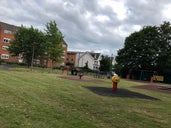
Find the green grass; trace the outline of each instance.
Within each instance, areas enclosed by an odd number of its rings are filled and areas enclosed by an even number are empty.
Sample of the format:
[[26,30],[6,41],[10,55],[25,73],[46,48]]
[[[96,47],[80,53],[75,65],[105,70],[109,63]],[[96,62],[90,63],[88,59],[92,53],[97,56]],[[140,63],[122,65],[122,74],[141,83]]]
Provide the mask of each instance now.
[[161,100],[155,100],[145,99],[133,97],[115,97],[105,96],[99,95],[85,88],[85,87],[100,87],[111,88],[112,86],[111,80],[105,79],[104,78],[104,82],[97,83],[93,82],[84,82],[68,80],[63,79],[59,77],[62,74],[55,74],[46,72],[39,70],[30,71],[26,69],[15,69],[7,71],[0,70],[0,127],[3,128],[170,128],[171,124],[171,95],[145,90],[133,88],[132,86],[144,84],[144,83],[122,80],[119,84],[119,89],[124,89],[160,99]]

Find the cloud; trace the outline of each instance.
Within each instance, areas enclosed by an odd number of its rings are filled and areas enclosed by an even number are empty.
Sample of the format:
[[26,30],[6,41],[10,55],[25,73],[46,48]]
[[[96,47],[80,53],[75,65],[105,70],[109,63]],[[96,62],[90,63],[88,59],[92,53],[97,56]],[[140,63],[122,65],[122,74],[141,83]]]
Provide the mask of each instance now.
[[26,26],[33,26],[42,30],[45,28],[45,24],[51,20],[55,20],[59,28],[62,32],[65,40],[68,44],[69,51],[70,50],[93,51],[97,51],[106,54],[110,55],[112,54],[116,55],[118,49],[123,48],[124,44],[125,37],[129,36],[132,32],[139,31],[143,26],[152,25],[158,25],[165,21],[171,21],[171,0],[165,0],[164,1],[158,0],[120,0],[90,0],[92,1],[84,0],[41,0],[43,1],[35,0],[0,0],[0,21],[6,22],[12,24],[19,26],[22,24]]
[[104,1],[99,1],[98,4],[103,7],[108,7],[112,9],[113,11],[113,13],[115,13],[119,21],[120,20],[124,20],[126,18],[126,14],[127,10],[123,2],[116,1],[110,0],[104,0],[106,1],[102,0]]
[[165,5],[163,11],[162,10],[163,16],[163,18],[167,18],[167,19],[171,20],[171,13],[170,15],[171,11],[171,4],[167,4],[169,5]]

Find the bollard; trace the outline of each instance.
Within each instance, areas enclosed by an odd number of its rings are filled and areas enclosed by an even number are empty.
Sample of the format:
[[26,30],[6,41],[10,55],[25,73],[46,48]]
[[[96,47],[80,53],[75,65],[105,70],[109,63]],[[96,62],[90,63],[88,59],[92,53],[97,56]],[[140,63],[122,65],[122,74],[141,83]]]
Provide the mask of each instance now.
[[113,82],[113,86],[112,91],[115,91],[113,92],[117,91],[117,82]]
[[114,92],[118,91],[117,90],[117,85],[120,80],[119,76],[118,75],[114,75],[112,78],[113,85],[112,90]]

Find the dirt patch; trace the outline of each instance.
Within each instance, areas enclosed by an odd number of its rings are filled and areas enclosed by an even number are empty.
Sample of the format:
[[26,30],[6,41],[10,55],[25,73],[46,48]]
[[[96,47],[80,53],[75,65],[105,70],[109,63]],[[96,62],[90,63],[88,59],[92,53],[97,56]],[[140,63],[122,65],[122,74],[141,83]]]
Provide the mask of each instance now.
[[167,87],[156,85],[144,85],[140,86],[133,86],[136,88],[149,90],[163,93],[170,94],[171,94],[171,87]]
[[60,76],[60,78],[64,78],[65,79],[78,81],[87,82],[103,82],[103,80],[100,80],[87,77],[83,76],[80,80],[79,77],[80,76]]

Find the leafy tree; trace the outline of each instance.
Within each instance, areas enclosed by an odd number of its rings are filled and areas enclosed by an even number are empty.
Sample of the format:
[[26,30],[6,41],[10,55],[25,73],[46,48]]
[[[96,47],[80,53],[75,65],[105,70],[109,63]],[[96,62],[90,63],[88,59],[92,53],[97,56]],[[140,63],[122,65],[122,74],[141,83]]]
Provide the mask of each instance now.
[[17,56],[20,54],[22,54],[25,61],[30,67],[31,64],[33,59],[40,59],[38,58],[50,60],[57,62],[60,61],[61,57],[63,54],[63,50],[62,46],[63,36],[62,34],[57,27],[57,25],[55,21],[52,21],[46,24],[46,33],[44,33],[36,29],[31,26],[30,28],[27,28],[23,26],[20,27],[14,35],[14,40],[11,41],[11,44],[9,48],[9,51],[12,55]]
[[125,70],[132,69],[154,69],[157,59],[159,49],[158,48],[158,32],[157,27],[153,26],[154,27],[148,26],[146,27],[145,27],[141,30],[139,32],[135,32],[130,35],[130,36],[126,38],[124,48],[119,50],[118,52],[118,56],[116,58],[117,63],[121,65]]
[[160,36],[159,34],[160,38],[160,51],[157,63],[157,67],[160,72],[164,74],[167,73],[165,74],[169,74],[171,75],[170,71],[171,69],[171,64],[170,66],[171,58],[171,24],[168,22],[164,22],[164,23],[160,25],[159,30]]
[[10,43],[9,51],[12,55],[17,56],[20,54],[22,54],[25,61],[28,65],[29,66],[30,66],[33,58],[37,58],[42,57],[45,51],[44,50],[43,51],[45,42],[44,39],[44,34],[40,31],[39,30],[32,27],[32,26],[29,28],[27,28],[23,26],[21,26],[16,32],[14,35],[14,41],[13,39]]
[[163,74],[171,75],[170,71],[171,69],[171,64],[170,66],[171,58],[171,24],[168,22],[164,22],[164,23],[159,26],[160,27],[152,26],[147,26],[140,30],[140,31],[132,33],[132,34],[125,39],[125,43],[123,48],[119,50],[116,59],[117,65],[116,63],[115,67],[119,67],[119,71],[122,73],[122,77],[126,75],[130,69],[149,70],[156,70]]
[[85,64],[84,69],[89,69],[88,64],[88,60]]
[[102,56],[102,58],[100,62],[100,65],[99,70],[104,72],[108,72],[112,70],[112,65],[111,58],[107,56]]
[[47,46],[46,51],[47,59],[52,60],[52,62],[59,62],[61,59],[62,54],[63,56],[63,50],[62,46],[63,36],[59,29],[58,29],[57,25],[55,21],[50,21],[50,22],[46,24],[46,30],[45,28],[46,34],[46,44]]

